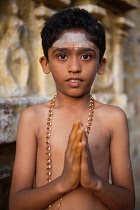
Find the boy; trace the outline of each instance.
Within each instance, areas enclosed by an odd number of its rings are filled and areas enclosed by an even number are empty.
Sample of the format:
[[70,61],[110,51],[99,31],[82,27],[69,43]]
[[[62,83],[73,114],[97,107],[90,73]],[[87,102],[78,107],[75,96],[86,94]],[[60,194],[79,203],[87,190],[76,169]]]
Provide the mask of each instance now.
[[[134,209],[134,190],[131,166],[129,152],[129,140],[126,116],[121,109],[110,105],[105,105],[94,100],[90,94],[90,89],[95,77],[96,73],[100,74],[104,73],[106,61],[104,57],[105,45],[105,36],[103,27],[87,11],[76,8],[70,8],[54,15],[46,22],[41,33],[44,56],[39,59],[45,74],[52,73],[56,86],[57,94],[51,101],[41,105],[32,106],[24,110],[20,118],[17,137],[17,147],[10,198],[10,210],[40,210],[44,209],[81,210],[103,210],[107,209],[120,210],[130,210]],[[109,183],[109,169],[111,163],[111,171],[112,183]],[[33,187],[35,177],[35,189]]]

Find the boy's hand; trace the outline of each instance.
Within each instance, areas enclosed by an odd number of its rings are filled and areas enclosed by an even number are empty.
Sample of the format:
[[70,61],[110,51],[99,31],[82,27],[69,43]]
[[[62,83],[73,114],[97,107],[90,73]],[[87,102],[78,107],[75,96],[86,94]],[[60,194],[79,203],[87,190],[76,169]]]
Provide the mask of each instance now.
[[80,183],[84,188],[93,189],[96,187],[98,178],[94,170],[92,160],[91,154],[89,149],[88,140],[87,136],[86,136],[85,132],[83,132],[82,141],[82,148],[81,165],[81,176]]
[[77,120],[74,123],[72,130],[70,134],[68,143],[67,148],[65,152],[64,168],[61,176],[60,177],[61,182],[64,190],[66,192],[70,191],[74,189],[79,185],[80,179],[81,162],[82,148],[82,142],[83,130],[81,126],[81,122]]

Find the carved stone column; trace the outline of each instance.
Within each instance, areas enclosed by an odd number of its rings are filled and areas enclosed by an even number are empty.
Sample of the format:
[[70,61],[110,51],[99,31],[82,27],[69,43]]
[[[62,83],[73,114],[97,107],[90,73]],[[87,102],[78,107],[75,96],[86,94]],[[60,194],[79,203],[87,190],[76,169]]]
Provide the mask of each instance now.
[[[42,96],[49,95],[53,95],[55,92],[55,88],[53,84],[53,79],[52,81],[51,75],[45,75],[39,62],[39,58],[44,55],[43,54],[41,43],[41,40],[40,33],[44,24],[45,20],[55,13],[55,11],[47,7],[41,3],[41,4],[37,5],[39,6],[35,8],[34,7],[33,14],[30,18],[30,29],[32,38],[31,41],[32,56],[31,57],[31,66],[32,64],[30,79],[30,87],[33,91],[36,94]],[[31,23],[35,22],[34,23],[34,24]],[[48,87],[52,86],[51,87],[51,88]]]
[[113,37],[113,62],[112,66],[113,74],[114,91],[116,94],[120,94],[124,92],[124,59],[123,55],[124,47],[124,43],[128,35],[128,30],[134,27],[134,23],[131,21],[123,17],[118,17],[120,18],[116,18],[114,22],[115,25]]
[[106,9],[103,8],[93,4],[88,3],[90,4],[82,4],[82,2],[81,0],[81,4],[76,4],[76,1],[73,5],[78,7],[81,8],[82,8],[86,10],[90,13],[94,15],[94,17],[98,19],[98,20],[102,20],[103,17],[106,16],[107,12],[106,14]]

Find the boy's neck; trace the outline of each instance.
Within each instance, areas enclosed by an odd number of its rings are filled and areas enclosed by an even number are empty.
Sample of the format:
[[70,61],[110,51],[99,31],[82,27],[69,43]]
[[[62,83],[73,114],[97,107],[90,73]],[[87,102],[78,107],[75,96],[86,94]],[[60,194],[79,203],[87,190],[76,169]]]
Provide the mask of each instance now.
[[72,109],[74,109],[80,107],[87,108],[89,107],[90,99],[90,93],[87,93],[81,96],[77,97],[68,96],[60,93],[58,93],[56,97],[56,107],[66,107]]

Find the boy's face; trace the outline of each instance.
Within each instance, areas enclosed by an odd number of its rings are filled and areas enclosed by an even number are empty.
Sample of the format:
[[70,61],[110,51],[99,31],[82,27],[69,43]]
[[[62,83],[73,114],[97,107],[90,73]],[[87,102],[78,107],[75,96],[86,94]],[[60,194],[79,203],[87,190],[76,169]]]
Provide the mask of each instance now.
[[99,50],[95,44],[90,41],[86,38],[86,33],[82,30],[69,30],[64,32],[58,40],[54,42],[53,46],[48,50],[48,62],[45,57],[41,57],[40,60],[42,66],[45,73],[52,72],[53,77],[56,85],[57,91],[70,96],[77,97],[90,92],[91,86],[94,80],[96,73],[103,74],[105,66],[106,60],[102,59],[99,64]]

